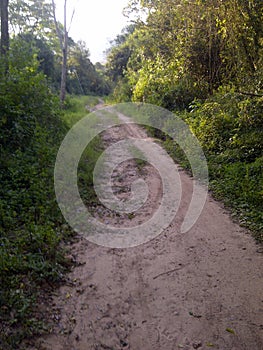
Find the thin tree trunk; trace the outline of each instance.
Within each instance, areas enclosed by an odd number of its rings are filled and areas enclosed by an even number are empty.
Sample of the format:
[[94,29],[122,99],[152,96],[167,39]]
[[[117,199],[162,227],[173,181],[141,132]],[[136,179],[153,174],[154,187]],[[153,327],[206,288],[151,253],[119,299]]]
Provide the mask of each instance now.
[[6,57],[9,49],[9,36],[8,17],[8,6],[9,0],[2,0],[0,1],[1,21],[1,43],[0,47],[1,55],[4,57]]
[[62,105],[64,105],[66,94],[66,89],[67,69],[67,63],[68,45],[68,41],[67,22],[67,0],[65,0],[64,3],[64,39],[62,53],[62,68],[61,79],[61,83],[60,100]]
[[63,106],[65,101],[66,95],[66,88],[67,70],[67,54],[68,50],[67,48],[68,44],[67,33],[65,33],[65,37],[64,42],[62,54],[62,65],[61,80],[60,99],[62,106]]
[[55,4],[55,0],[52,0],[53,11],[53,15],[57,33],[59,39],[62,55],[62,62],[61,77],[60,98],[61,105],[63,108],[66,96],[66,87],[67,71],[67,67],[68,45],[68,41],[67,20],[67,0],[64,0],[64,21],[63,36],[59,28],[56,16]]

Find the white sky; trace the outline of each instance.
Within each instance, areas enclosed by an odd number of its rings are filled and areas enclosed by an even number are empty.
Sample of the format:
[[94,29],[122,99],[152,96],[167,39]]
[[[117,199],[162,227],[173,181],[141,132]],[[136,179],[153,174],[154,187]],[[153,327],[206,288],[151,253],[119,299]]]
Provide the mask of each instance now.
[[[115,38],[128,23],[128,19],[122,15],[123,8],[127,5],[128,0],[68,0],[68,22],[71,17],[72,10],[75,6],[76,11],[69,34],[75,41],[80,40],[85,41],[91,53],[90,58],[93,63],[102,62],[104,58],[103,51],[110,46],[109,41]],[[62,23],[63,13],[63,8],[64,0],[56,0],[58,18]]]

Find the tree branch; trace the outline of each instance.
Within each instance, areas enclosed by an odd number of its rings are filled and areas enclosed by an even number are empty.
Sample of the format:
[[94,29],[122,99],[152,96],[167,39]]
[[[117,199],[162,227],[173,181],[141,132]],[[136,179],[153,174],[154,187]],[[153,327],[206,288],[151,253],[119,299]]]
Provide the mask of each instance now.
[[160,277],[165,275],[169,275],[171,273],[175,272],[184,268],[186,266],[184,265],[181,266],[176,268],[165,272],[159,274],[153,277],[154,280]]
[[75,9],[74,7],[72,14],[69,27],[68,29],[68,33],[70,31],[73,20],[75,13]]
[[247,92],[239,91],[238,89],[238,93],[242,94],[243,95],[251,96],[252,97],[263,97],[263,95],[262,94],[258,94]]

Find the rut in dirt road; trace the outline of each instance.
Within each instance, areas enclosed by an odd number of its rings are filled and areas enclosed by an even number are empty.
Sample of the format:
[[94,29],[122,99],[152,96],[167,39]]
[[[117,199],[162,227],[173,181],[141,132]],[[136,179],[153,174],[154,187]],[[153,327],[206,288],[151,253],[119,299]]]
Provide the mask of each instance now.
[[[62,287],[53,298],[52,313],[56,321],[52,334],[32,341],[26,349],[51,350],[171,350],[181,349],[263,350],[263,295],[262,256],[258,247],[247,231],[234,223],[223,207],[209,196],[202,213],[194,227],[188,233],[180,234],[180,228],[192,196],[193,180],[181,170],[179,172],[183,190],[183,195],[177,215],[171,225],[155,238],[137,247],[125,249],[106,248],[92,243],[81,237],[71,246],[71,253],[79,263],[72,271],[69,276],[71,283]],[[149,164],[140,169],[134,160],[120,164],[113,174],[113,189],[118,197],[124,199],[129,197],[130,184],[136,179],[142,177],[149,186],[149,198],[143,207],[132,217],[128,214],[114,215],[108,210],[98,207],[96,215],[108,224],[131,227],[152,216],[161,200],[162,192],[162,184],[159,174]],[[110,128],[104,135],[104,141],[106,145],[128,137],[148,139],[145,131],[134,124]]]

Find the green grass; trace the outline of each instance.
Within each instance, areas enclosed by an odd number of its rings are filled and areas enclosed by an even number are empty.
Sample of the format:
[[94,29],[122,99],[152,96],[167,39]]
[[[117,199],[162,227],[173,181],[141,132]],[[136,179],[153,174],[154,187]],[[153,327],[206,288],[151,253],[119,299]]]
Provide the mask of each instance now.
[[[54,191],[53,174],[56,157],[60,144],[71,126],[88,114],[85,104],[96,105],[99,100],[95,97],[69,97],[67,107],[60,118],[57,114],[51,118],[48,125],[38,126],[27,147],[15,150],[2,149],[2,163],[0,169],[1,192],[0,207],[0,348],[5,350],[20,349],[22,341],[27,338],[48,331],[49,327],[44,317],[47,310],[40,310],[38,304],[46,301],[48,293],[59,284],[68,270],[70,263],[66,258],[66,244],[74,237],[74,233],[66,224],[57,205]],[[101,142],[98,135],[90,144],[83,154],[79,167],[79,180],[80,192],[86,203],[94,200],[92,170],[101,151]],[[96,119],[94,115],[89,121],[96,123]]]
[[210,187],[213,193],[216,198],[223,201],[227,207],[231,209],[232,215],[238,220],[241,225],[250,229],[258,242],[263,242],[263,170],[263,157],[258,158],[254,161],[249,163],[244,161],[228,162],[223,160],[221,155],[216,155],[218,156],[209,157],[208,160],[210,171]]
[[98,201],[96,193],[93,186],[93,171],[97,161],[101,154],[103,150],[101,140],[99,135],[91,141],[84,151],[80,160],[78,170],[78,184],[81,197],[85,204],[89,205],[93,204],[97,204]]
[[[215,199],[222,201],[240,225],[250,229],[254,237],[259,243],[263,243],[263,157],[257,158],[252,162],[228,160],[229,154],[229,150],[218,154],[207,154],[207,159],[209,174],[209,188]],[[174,141],[167,137],[162,143],[168,154],[188,172],[192,175],[190,164],[181,148]]]
[[142,172],[144,167],[148,164],[146,160],[145,161],[145,156],[143,152],[138,148],[134,145],[129,147],[129,152],[130,152],[132,157],[136,164],[137,168],[140,173]]
[[[82,155],[79,163],[78,172],[78,182],[79,188],[82,198],[86,204],[90,204],[97,201],[96,194],[93,187],[93,170],[96,163],[103,150],[100,135],[96,135],[87,146]],[[100,99],[99,97],[91,96],[79,96],[75,97],[71,97],[68,101],[66,110],[64,111],[63,118],[64,121],[70,128],[84,117],[89,116],[88,123],[89,128],[95,127],[98,122],[96,114],[92,114],[88,111],[87,106],[92,107],[98,104]],[[89,132],[87,129],[87,136]]]
[[[231,93],[227,95],[219,93],[203,104],[196,104],[194,112],[177,112],[176,114],[188,123],[191,129],[197,137],[204,151],[208,163],[210,184],[210,188],[215,198],[223,202],[230,211],[239,224],[251,230],[257,241],[263,243],[263,171],[262,142],[263,138],[262,119],[262,99],[243,99],[238,95]],[[154,116],[154,111],[149,117],[154,119],[155,125],[160,125],[159,129],[145,126],[151,136],[159,139],[170,156],[191,174],[191,168],[183,149],[166,134],[159,130],[169,130],[176,126],[176,122],[167,114]],[[129,115],[140,122],[147,121],[147,116],[140,115],[140,103],[137,108],[129,104],[124,104],[119,107],[122,113]]]
[[71,127],[82,118],[89,113],[88,107],[93,107],[99,103],[99,97],[93,96],[72,96],[67,99],[65,112],[63,116],[63,119],[69,127]]
[[[1,325],[0,332],[0,347],[6,350],[19,348],[19,345],[24,338],[32,336],[40,331],[42,315],[38,312],[36,305],[42,299],[44,290],[43,285],[57,284],[67,268],[61,243],[69,238],[72,234],[70,230],[62,228],[63,219],[57,206],[53,186],[53,169],[56,155],[65,127],[56,125],[56,142],[47,129],[39,127],[38,131],[32,138],[32,143],[24,150],[17,150],[11,154],[6,148],[3,153],[7,163],[0,172],[0,179],[2,186],[0,205],[0,318]],[[51,131],[55,125],[50,124]]]

